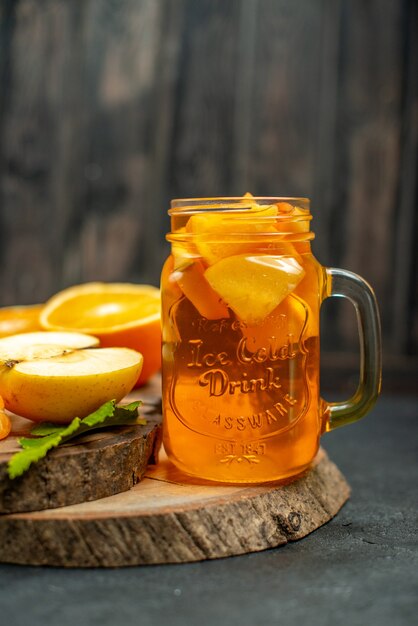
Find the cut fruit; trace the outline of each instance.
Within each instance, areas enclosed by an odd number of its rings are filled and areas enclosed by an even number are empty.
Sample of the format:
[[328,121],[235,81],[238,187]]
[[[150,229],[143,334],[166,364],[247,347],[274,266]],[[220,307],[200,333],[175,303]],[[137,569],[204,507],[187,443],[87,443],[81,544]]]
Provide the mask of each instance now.
[[246,324],[242,329],[242,333],[246,341],[245,345],[247,350],[251,352],[264,351],[266,346],[271,345],[274,350],[282,348],[289,342],[293,343],[303,341],[312,335],[311,329],[313,316],[307,303],[293,293],[287,296],[279,305],[278,307],[269,314],[262,324]]
[[[210,286],[204,276],[205,267],[199,257],[195,248],[192,244],[174,240],[172,243],[173,270],[170,275],[169,281],[171,283],[175,282],[184,294],[202,316],[208,319],[218,319],[230,316],[226,306]],[[182,228],[175,232],[176,234],[185,236],[186,228]]]
[[[165,262],[162,270],[161,279],[161,284],[164,285],[163,312],[164,321],[162,325],[162,337],[163,345],[168,342],[176,343],[179,339],[175,322],[172,314],[174,305],[182,298],[183,294],[176,281],[173,277],[173,255],[170,255]],[[163,346],[161,350],[165,350]]]
[[[283,222],[279,217],[284,215],[291,218],[296,215],[305,215],[310,213],[285,202],[269,205],[258,204],[251,194],[247,193],[243,197],[244,204],[249,204],[247,208],[240,210],[238,204],[236,210],[216,212],[217,205],[212,205],[210,211],[191,216],[186,226],[186,232],[196,236],[195,245],[197,250],[207,264],[212,265],[224,258],[254,251],[254,242],[245,241],[245,235],[257,234],[276,235],[282,232],[286,234],[302,232],[307,230],[305,221],[301,222],[294,222],[290,219]],[[292,243],[275,238],[268,243],[274,246],[278,253],[297,257],[298,255]],[[232,238],[238,234],[236,243]],[[243,239],[238,238],[240,234],[244,235]],[[218,205],[221,209],[226,207],[223,205]]]
[[9,434],[11,430],[11,421],[9,416],[5,413],[4,408],[4,401],[0,395],[0,440],[6,438]]
[[[173,262],[175,270],[180,269],[193,263],[199,256],[195,247],[189,242],[176,239],[172,241],[171,248],[171,253],[173,258]],[[176,237],[187,237],[186,228],[182,227],[175,231]]]
[[277,230],[284,234],[308,232],[309,230],[309,221],[310,213],[308,209],[303,209],[286,202],[279,202],[277,205],[279,215],[288,215],[291,219],[284,222],[277,220]]
[[175,271],[172,275],[184,294],[195,307],[200,314],[207,319],[213,320],[229,317],[228,308],[216,292],[212,288],[207,281],[204,275],[205,269],[201,262],[197,261],[183,268],[183,271]]
[[46,304],[40,318],[42,326],[49,330],[81,331],[99,338],[102,347],[127,347],[141,352],[144,357],[144,366],[137,384],[142,384],[161,367],[160,291],[156,287],[148,285],[138,285],[127,283],[88,283],[71,287],[60,292],[51,298]]
[[[195,244],[198,251],[209,266],[226,257],[236,255],[251,250],[254,246],[251,242],[222,240],[234,234],[269,233],[277,232],[274,220],[270,219],[278,214],[277,205],[265,206],[259,205],[252,201],[250,196],[246,195],[249,201],[250,208],[240,210],[216,212],[216,208],[212,211],[191,216],[186,225],[186,231],[197,236]],[[221,241],[216,241],[218,236]]]
[[248,324],[257,324],[263,321],[280,303],[283,299],[293,291],[303,277],[305,272],[296,259],[282,256],[278,257],[261,255],[239,255],[223,259],[206,270],[204,275],[211,286],[222,299],[236,314],[242,321]]
[[76,349],[92,348],[99,345],[99,340],[95,337],[86,334],[69,332],[57,332],[37,331],[39,332],[25,333],[0,339],[0,367],[5,363],[31,359],[48,358],[55,356],[59,356],[66,352]]
[[0,338],[21,333],[38,330],[41,330],[39,317],[44,305],[30,305],[26,306],[22,306],[4,307],[0,308]]
[[0,340],[0,393],[7,409],[31,420],[67,423],[77,416],[82,418],[98,408],[102,403],[114,399],[118,402],[132,389],[140,373],[143,357],[139,352],[125,348],[90,348],[98,343],[97,339],[80,333],[54,333],[40,332],[23,334],[6,338]]

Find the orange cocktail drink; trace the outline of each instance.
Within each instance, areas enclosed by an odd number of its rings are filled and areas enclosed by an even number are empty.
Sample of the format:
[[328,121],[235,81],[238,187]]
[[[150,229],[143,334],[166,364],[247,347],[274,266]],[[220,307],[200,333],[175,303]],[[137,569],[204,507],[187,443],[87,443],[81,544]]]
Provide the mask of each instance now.
[[172,230],[168,237],[172,244],[172,252],[164,267],[162,277],[164,447],[171,460],[187,473],[207,479],[231,483],[272,481],[296,475],[308,467],[318,450],[320,434],[330,425],[331,408],[319,397],[319,311],[322,300],[332,293],[332,284],[327,272],[312,255],[309,202],[305,199],[244,198],[174,201],[171,208]]

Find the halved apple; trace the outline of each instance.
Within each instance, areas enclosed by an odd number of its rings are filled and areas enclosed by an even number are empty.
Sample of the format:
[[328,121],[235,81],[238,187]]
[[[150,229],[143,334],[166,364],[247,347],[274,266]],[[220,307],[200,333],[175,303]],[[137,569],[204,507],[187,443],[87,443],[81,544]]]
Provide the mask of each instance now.
[[67,423],[77,416],[82,418],[96,409],[105,402],[112,399],[119,401],[133,388],[142,368],[143,358],[139,352],[126,348],[95,348],[99,341],[94,337],[80,333],[66,332],[35,332],[8,337],[0,340],[0,394],[3,398],[6,409],[34,421],[47,421],[59,423]]
[[71,350],[97,347],[100,341],[95,337],[86,334],[75,332],[65,332],[39,331],[37,332],[23,333],[16,335],[12,335],[0,339],[0,366],[5,362],[18,361],[59,356]]

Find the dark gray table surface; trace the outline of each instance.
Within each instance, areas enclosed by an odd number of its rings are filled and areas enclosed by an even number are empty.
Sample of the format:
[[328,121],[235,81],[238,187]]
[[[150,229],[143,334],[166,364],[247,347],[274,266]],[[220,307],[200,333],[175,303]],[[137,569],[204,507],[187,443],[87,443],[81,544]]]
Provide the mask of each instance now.
[[361,422],[325,435],[323,444],[345,475],[353,489],[352,497],[335,519],[303,540],[270,551],[214,561],[180,565],[148,566],[115,570],[70,570],[0,565],[0,623],[5,626],[24,626],[144,625],[252,626],[285,625],[359,625],[400,626],[418,623],[418,399],[410,397],[382,397],[370,415]]

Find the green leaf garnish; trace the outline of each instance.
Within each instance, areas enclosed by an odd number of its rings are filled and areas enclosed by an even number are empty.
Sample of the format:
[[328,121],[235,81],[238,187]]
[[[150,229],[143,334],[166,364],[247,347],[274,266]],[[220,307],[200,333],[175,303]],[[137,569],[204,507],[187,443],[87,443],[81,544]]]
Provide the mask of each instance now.
[[82,419],[75,417],[70,424],[63,426],[47,423],[42,423],[35,426],[29,433],[35,437],[23,437],[18,440],[23,449],[12,456],[8,463],[7,469],[9,477],[13,479],[18,477],[28,470],[32,463],[36,462],[45,457],[48,451],[78,436],[95,430],[112,426],[117,426],[137,424],[146,425],[146,420],[138,417],[138,408],[142,402],[137,401],[123,406],[117,406],[114,400],[104,404],[91,414]]

